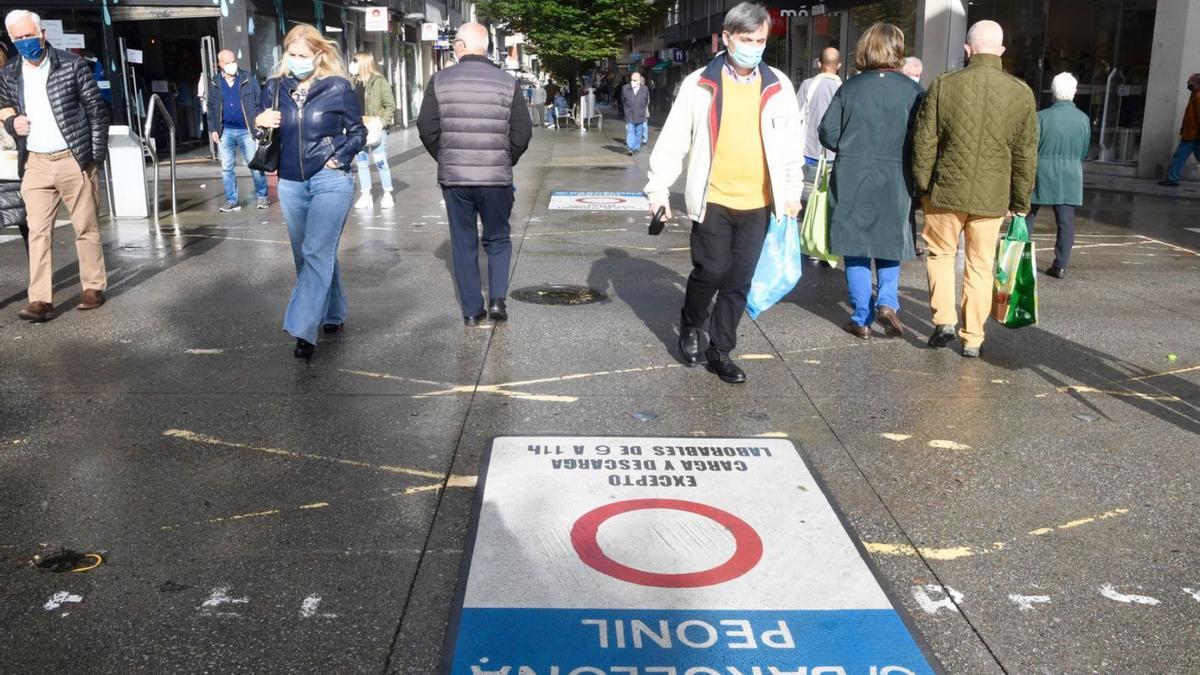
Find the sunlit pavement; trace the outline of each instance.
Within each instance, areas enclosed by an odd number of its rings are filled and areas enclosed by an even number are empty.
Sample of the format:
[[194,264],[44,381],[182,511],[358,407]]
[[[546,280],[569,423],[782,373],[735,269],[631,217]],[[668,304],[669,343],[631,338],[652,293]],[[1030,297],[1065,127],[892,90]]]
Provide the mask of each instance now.
[[[741,326],[737,355],[750,383],[732,388],[701,369],[682,368],[672,345],[689,262],[687,226],[679,221],[652,239],[643,213],[546,211],[553,190],[640,191],[647,155],[625,157],[619,124],[600,132],[540,130],[517,170],[513,287],[578,283],[606,294],[604,303],[551,307],[510,300],[508,325],[463,328],[450,277],[447,227],[432,163],[409,130],[392,138],[397,208],[355,210],[345,231],[340,260],[351,307],[344,332],[321,341],[310,364],[294,359],[280,320],[295,276],[279,209],[218,214],[220,180],[191,173],[181,184],[179,217],[105,225],[109,302],[97,312],[72,311],[79,291],[69,226],[55,230],[57,320],[36,326],[19,321],[25,275],[20,240],[0,242],[0,668],[6,672],[436,672],[454,594],[481,452],[493,436],[550,434],[787,437],[801,447],[934,655],[952,672],[1192,672],[1200,669],[1200,461],[1200,202],[1090,191],[1079,214],[1078,245],[1066,280],[1039,276],[1041,322],[1013,332],[990,322],[981,360],[924,348],[931,327],[923,263],[906,263],[901,278],[905,338],[858,341],[840,330],[848,313],[840,271],[812,268],[785,302]],[[41,573],[23,564],[43,543],[102,554],[103,565],[84,573]],[[1049,264],[1054,219],[1046,212],[1038,222],[1039,267]]]

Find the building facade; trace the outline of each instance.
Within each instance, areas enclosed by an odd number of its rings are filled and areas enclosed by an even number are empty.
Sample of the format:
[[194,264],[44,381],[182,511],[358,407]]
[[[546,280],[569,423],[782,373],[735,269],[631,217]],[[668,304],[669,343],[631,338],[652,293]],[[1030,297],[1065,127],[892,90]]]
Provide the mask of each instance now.
[[[1152,178],[1164,177],[1188,95],[1185,85],[1189,73],[1200,72],[1200,0],[830,0],[823,2],[764,0],[774,19],[765,59],[798,82],[816,73],[815,60],[823,48],[834,45],[843,51],[843,76],[853,75],[854,46],[862,32],[877,20],[897,24],[908,35],[908,52],[921,58],[925,65],[923,84],[928,85],[939,73],[964,67],[963,45],[969,24],[986,18],[998,21],[1006,30],[1005,68],[1031,85],[1040,106],[1051,104],[1050,82],[1058,72],[1070,71],[1081,82],[1076,102],[1093,123],[1090,169]],[[723,16],[738,0],[671,0],[661,24],[629,41],[627,63],[636,68],[651,58],[660,71],[641,67],[665,87],[711,58],[721,47],[719,40]]]

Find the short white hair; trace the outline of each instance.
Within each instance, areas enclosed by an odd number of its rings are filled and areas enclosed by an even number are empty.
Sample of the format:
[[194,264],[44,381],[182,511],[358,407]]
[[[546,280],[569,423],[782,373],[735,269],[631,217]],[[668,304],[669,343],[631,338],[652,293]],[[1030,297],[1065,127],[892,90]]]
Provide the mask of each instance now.
[[5,22],[6,30],[17,22],[26,19],[31,20],[39,32],[43,30],[41,22],[41,18],[38,14],[28,10],[18,9],[10,12],[6,15]]
[[1074,99],[1077,91],[1078,81],[1073,75],[1068,72],[1062,72],[1054,77],[1051,84],[1052,93],[1056,101],[1070,101]]

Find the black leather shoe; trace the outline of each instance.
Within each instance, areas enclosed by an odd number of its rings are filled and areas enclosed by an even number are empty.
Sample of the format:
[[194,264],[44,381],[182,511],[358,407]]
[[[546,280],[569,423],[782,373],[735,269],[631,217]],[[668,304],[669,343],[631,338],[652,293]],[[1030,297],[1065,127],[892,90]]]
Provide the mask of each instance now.
[[502,322],[507,321],[508,317],[505,299],[501,298],[490,300],[487,310],[488,317],[495,321]]
[[340,331],[342,327],[342,324],[328,324],[323,324],[322,329],[325,334],[334,334]]
[[1056,265],[1053,265],[1046,270],[1046,275],[1059,279],[1064,279],[1066,274],[1065,269],[1060,267]]
[[732,384],[738,384],[745,383],[747,378],[744,372],[740,367],[736,365],[728,354],[721,353],[711,349],[706,352],[708,370],[716,374],[722,381]]
[[489,316],[486,311],[476,316],[470,316],[464,317],[464,324],[468,327],[473,327],[477,326]]
[[956,339],[955,327],[952,325],[937,325],[933,333],[929,338],[928,345],[932,348],[944,348]]
[[315,345],[303,339],[298,339],[293,353],[295,358],[311,359],[315,351]]
[[694,367],[698,365],[700,361],[700,332],[681,323],[680,328],[679,343],[679,347],[685,366],[690,367]]

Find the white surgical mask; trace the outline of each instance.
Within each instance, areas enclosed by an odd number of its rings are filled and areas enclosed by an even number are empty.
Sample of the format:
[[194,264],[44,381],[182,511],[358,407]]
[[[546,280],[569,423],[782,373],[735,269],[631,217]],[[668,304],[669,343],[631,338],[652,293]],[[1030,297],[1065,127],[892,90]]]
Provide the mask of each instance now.
[[224,72],[228,75],[232,76],[236,76],[238,72],[238,67],[236,63],[228,63],[230,64],[225,64],[222,68]]
[[357,76],[359,73],[359,66],[357,62],[351,62],[348,68],[350,76]]

